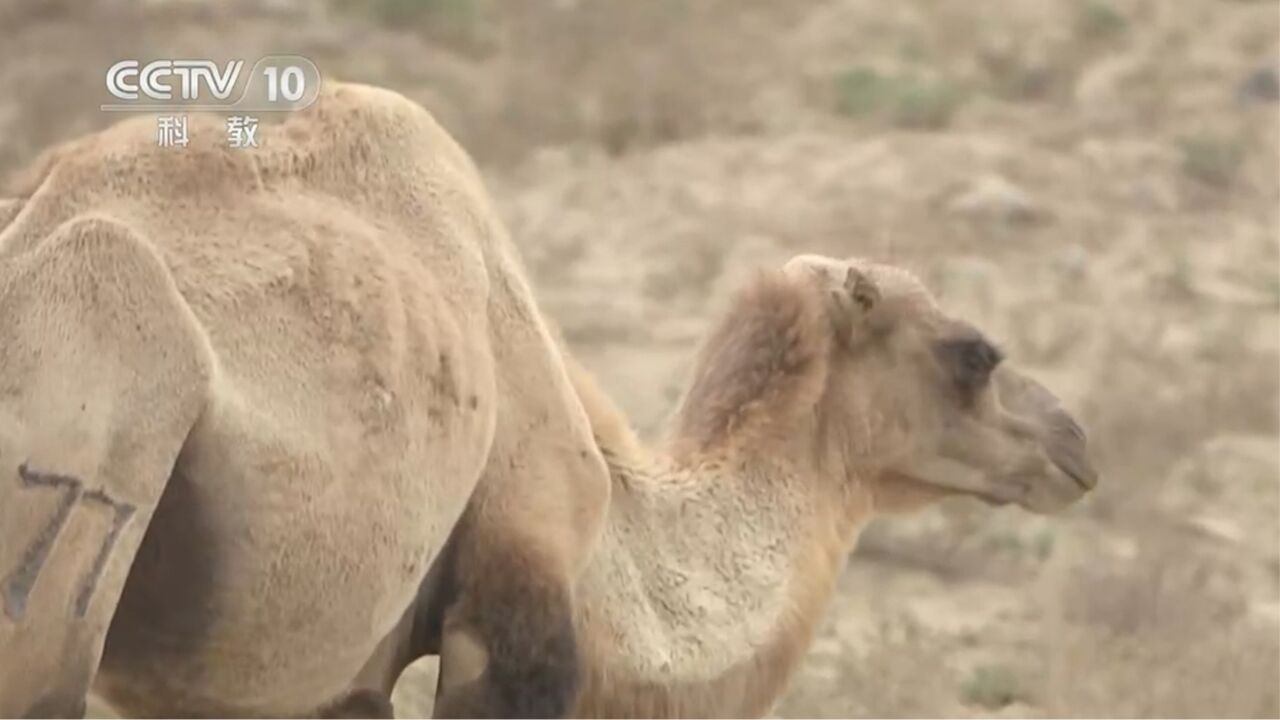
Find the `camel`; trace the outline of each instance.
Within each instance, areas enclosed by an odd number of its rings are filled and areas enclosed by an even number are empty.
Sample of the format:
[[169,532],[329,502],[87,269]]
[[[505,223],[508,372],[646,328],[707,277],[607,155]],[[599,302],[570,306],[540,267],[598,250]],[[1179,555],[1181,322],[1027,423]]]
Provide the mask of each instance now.
[[708,336],[666,442],[649,450],[539,312],[517,257],[470,160],[426,111],[392,92],[329,82],[314,106],[266,128],[259,151],[227,150],[218,120],[193,117],[187,149],[155,148],[150,122],[130,121],[52,150],[26,173],[0,242],[0,454],[15,470],[0,486],[0,716],[80,715],[90,686],[126,716],[391,716],[390,689],[407,663],[427,653],[441,656],[436,716],[761,715],[778,698],[807,644],[838,569],[872,515],[914,509],[954,494],[1051,513],[1097,485],[1081,429],[1046,389],[1014,370],[975,327],[944,312],[915,277],[900,269],[863,260],[800,256],[749,284]]

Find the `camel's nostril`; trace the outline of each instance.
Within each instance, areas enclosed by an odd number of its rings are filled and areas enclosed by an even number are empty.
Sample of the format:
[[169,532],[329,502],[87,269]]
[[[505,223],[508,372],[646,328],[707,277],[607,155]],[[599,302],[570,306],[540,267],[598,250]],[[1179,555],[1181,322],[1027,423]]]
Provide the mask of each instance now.
[[1082,443],[1086,440],[1086,436],[1082,427],[1077,423],[1073,417],[1063,412],[1062,417],[1064,428],[1079,441]]
[[1092,490],[1098,483],[1098,473],[1089,460],[1086,435],[1080,424],[1068,413],[1059,408],[1049,414],[1047,421],[1051,431],[1045,446],[1049,459],[1061,470],[1070,477],[1085,490]]

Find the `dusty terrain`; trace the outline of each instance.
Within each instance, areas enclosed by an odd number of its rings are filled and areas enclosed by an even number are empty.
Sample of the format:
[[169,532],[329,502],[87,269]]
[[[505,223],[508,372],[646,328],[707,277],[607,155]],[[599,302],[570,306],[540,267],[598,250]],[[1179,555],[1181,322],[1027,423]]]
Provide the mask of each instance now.
[[[877,522],[851,560],[812,654],[777,713],[781,716],[1280,716],[1280,171],[1280,5],[1272,1],[1222,0],[802,0],[661,0],[492,0],[256,1],[0,0],[0,176],[16,169],[46,144],[114,121],[97,109],[106,67],[124,57],[255,57],[293,51],[312,57],[326,76],[396,87],[433,110],[478,159],[532,271],[544,307],[643,430],[656,428],[679,392],[695,342],[728,293],[754,270],[802,252],[878,256],[916,267],[942,296],[1001,341],[1008,355],[1047,381],[1088,426],[1105,482],[1085,503],[1054,519],[960,501],[916,517]],[[423,663],[397,690],[405,716],[429,712],[431,663]]]

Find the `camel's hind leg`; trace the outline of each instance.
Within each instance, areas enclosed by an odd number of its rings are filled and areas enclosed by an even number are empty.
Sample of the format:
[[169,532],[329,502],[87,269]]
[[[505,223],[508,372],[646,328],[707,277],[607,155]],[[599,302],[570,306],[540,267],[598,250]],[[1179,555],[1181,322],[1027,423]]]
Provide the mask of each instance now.
[[137,235],[116,222],[92,218],[69,222],[30,253],[0,260],[0,716],[79,715],[102,652],[104,639],[131,563],[176,458],[207,397],[212,362],[208,346],[159,257]]

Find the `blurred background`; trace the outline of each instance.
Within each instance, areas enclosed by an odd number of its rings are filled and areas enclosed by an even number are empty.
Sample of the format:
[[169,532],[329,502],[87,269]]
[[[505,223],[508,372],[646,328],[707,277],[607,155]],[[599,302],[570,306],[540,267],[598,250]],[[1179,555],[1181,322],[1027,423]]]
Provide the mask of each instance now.
[[[98,109],[106,69],[120,58],[253,58],[294,52],[315,60],[324,76],[397,89],[430,109],[476,158],[530,268],[543,307],[644,432],[656,430],[681,390],[694,346],[728,294],[755,270],[802,252],[875,256],[915,268],[948,304],[984,328],[1083,418],[1105,479],[1099,491],[1061,517],[1045,518],[960,500],[913,518],[877,521],[848,565],[830,613],[778,716],[1280,716],[1280,235],[1280,3],[1261,0],[332,0],[0,0],[0,176],[14,172],[44,147],[119,119]],[[430,661],[416,665],[397,690],[400,714],[429,714],[434,672]]]

